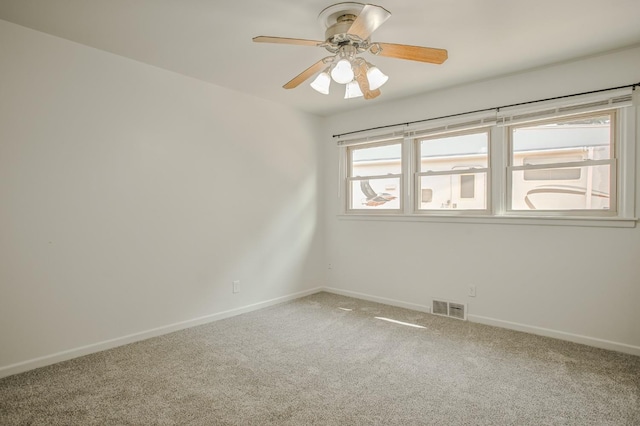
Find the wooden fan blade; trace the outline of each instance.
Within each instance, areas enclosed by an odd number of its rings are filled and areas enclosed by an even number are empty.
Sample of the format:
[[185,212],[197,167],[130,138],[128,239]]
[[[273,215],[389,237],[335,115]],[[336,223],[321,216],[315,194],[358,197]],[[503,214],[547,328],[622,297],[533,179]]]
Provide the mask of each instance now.
[[295,77],[282,87],[286,89],[291,89],[296,87],[302,83],[313,75],[321,70],[325,67],[324,59],[320,60]]
[[448,54],[447,50],[434,48],[388,43],[377,43],[382,49],[377,55],[381,56],[418,61],[437,64],[441,64],[448,58]]
[[354,73],[355,75],[355,79],[358,84],[361,91],[363,95],[366,100],[373,99],[379,96],[381,94],[380,89],[370,90],[369,82],[366,73],[367,69],[365,64],[358,64],[353,66]]
[[379,6],[366,4],[349,29],[348,34],[356,35],[363,40],[365,40],[381,25],[391,16],[391,13],[385,9]]
[[294,45],[317,46],[323,43],[322,41],[288,38],[277,37],[265,36],[257,36],[252,39],[254,42],[265,43],[287,44]]

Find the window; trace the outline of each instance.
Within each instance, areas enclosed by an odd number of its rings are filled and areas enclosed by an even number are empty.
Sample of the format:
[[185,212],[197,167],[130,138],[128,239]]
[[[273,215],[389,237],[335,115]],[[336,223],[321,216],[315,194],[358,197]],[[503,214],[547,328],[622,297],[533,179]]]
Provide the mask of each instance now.
[[595,114],[585,115],[535,122],[509,128],[510,144],[510,165],[508,169],[510,211],[524,211],[541,210],[550,212],[557,211],[595,211],[612,214],[616,211],[615,196],[616,192],[615,148],[614,144],[615,112],[603,112]]
[[348,156],[348,201],[347,210],[374,210],[399,211],[402,204],[402,141],[394,141],[396,142],[352,147],[347,148]]
[[460,175],[460,198],[471,199],[475,199],[475,188],[476,184],[475,175]]
[[417,166],[417,190],[420,197],[417,204],[417,210],[487,210],[487,195],[489,155],[489,136],[488,129],[460,134],[448,134],[426,138],[416,140],[418,165]]
[[402,216],[403,220],[466,221],[482,223],[495,222],[537,224],[634,227],[635,223],[637,108],[633,106],[631,90],[588,94],[577,99],[555,99],[538,103],[528,103],[429,120],[420,126],[399,125],[385,134],[373,132],[359,138],[340,140],[343,212],[352,215],[385,213],[387,218]]

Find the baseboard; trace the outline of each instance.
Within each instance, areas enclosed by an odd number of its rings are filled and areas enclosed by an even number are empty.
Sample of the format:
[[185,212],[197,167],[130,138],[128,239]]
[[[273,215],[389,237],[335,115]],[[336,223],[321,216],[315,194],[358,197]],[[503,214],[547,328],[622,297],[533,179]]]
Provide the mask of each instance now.
[[[323,291],[336,294],[413,310],[430,313],[430,307],[423,305],[356,292],[329,287],[318,287],[311,289],[294,293],[265,301],[180,322],[108,340],[5,366],[0,368],[0,378],[20,373],[97,352],[192,327],[216,321],[303,297]],[[640,346],[636,346],[559,331],[476,315],[467,315],[469,321],[563,340],[614,351],[640,356]]]
[[[469,321],[502,328],[525,332],[572,342],[633,355],[640,356],[640,346],[636,346],[565,332],[507,321],[476,315],[468,315],[466,316]],[[431,311],[429,306],[420,305],[351,291],[328,287],[324,287],[320,290],[332,293],[356,298],[390,305],[409,309],[430,313]]]
[[389,305],[413,310],[423,312],[430,313],[431,311],[430,307],[428,306],[406,302],[398,300],[375,296],[367,294],[345,290],[328,287],[324,287],[320,289],[327,292],[350,297]]
[[317,293],[325,289],[318,287],[257,303],[188,320],[148,330],[112,339],[91,344],[9,365],[0,368],[0,378],[20,373],[86,355],[154,337],[235,316]]
[[513,322],[501,320],[493,318],[476,315],[467,315],[468,321],[529,333],[544,336],[586,345],[633,355],[640,356],[640,346],[636,346],[571,333]]

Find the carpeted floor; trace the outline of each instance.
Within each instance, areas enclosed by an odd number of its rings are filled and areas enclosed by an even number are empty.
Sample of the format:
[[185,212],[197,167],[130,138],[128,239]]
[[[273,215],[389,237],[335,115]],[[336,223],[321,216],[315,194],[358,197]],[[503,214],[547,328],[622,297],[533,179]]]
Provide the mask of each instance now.
[[[386,425],[640,425],[640,358],[552,339],[437,316],[326,293],[320,293],[291,302],[27,372],[0,380],[0,425],[14,425]],[[388,321],[392,319],[419,327]]]

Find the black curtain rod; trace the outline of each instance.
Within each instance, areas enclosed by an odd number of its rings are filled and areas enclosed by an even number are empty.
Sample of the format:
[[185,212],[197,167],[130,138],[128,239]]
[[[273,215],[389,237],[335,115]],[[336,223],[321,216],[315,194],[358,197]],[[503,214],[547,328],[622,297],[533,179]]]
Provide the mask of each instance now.
[[640,86],[640,81],[638,83],[609,88],[590,91],[548,98],[531,101],[517,103],[482,109],[460,113],[413,121],[375,127],[333,135],[334,138],[368,131],[401,126],[407,126],[413,124],[427,122],[440,119],[449,118],[465,115],[495,110],[496,112],[501,109],[506,108],[560,99],[603,92],[627,88],[632,88],[634,91],[636,87]]

